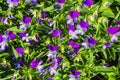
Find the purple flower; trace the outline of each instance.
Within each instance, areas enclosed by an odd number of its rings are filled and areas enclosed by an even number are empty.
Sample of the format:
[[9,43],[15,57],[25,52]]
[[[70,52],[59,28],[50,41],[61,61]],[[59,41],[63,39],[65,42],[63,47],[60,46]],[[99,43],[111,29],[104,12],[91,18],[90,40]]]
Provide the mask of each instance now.
[[69,32],[71,29],[71,31],[75,31],[75,30],[74,26],[70,25],[68,27]]
[[110,48],[111,46],[112,45],[108,42],[106,42],[105,44],[104,42],[103,49]]
[[80,15],[78,11],[69,11],[69,14],[73,19],[78,17]]
[[118,26],[114,27],[109,27],[107,30],[108,33],[112,35],[113,35],[119,31],[120,29],[120,27],[116,27]]
[[73,39],[72,41],[71,39],[68,43],[69,46],[72,47],[73,47],[74,43]]
[[40,24],[42,25],[43,23],[41,19],[39,18],[37,18],[36,21]]
[[71,69],[72,74],[69,74],[69,80],[79,80],[79,75],[82,73],[78,71],[77,70],[76,72],[74,68]]
[[86,0],[85,3],[86,6],[92,6],[93,5],[93,1],[91,0]]
[[120,30],[119,32],[120,28],[120,27],[116,26],[117,27],[109,27],[107,30],[108,33],[112,35],[111,42],[117,42],[118,40],[117,36],[119,36],[120,34]]
[[2,23],[7,24],[8,24],[6,16],[5,18],[4,16],[1,20]]
[[31,18],[26,16],[23,16],[23,21],[25,24],[29,24],[31,20]]
[[54,8],[60,10],[62,10],[63,6],[59,3],[55,3]]
[[36,68],[38,66],[39,62],[37,59],[36,60],[32,60],[30,64],[30,68]]
[[86,48],[84,49],[88,48],[92,48],[94,44],[95,45],[96,44],[96,40],[94,38],[90,37],[91,38],[85,38],[83,43],[82,44],[83,48]]
[[24,53],[24,49],[19,47],[20,48],[16,48],[17,53],[22,57],[22,56]]
[[103,67],[109,67],[111,65],[107,63],[103,65],[105,66]]
[[48,16],[46,12],[42,12],[41,15],[42,18],[47,18]]
[[52,78],[48,78],[47,80],[54,80]]
[[61,35],[59,34],[62,34],[62,31],[60,30],[54,30],[52,34],[53,37],[56,38]]
[[32,2],[35,6],[36,5],[38,4],[37,0],[32,0]]
[[117,19],[115,19],[115,22],[118,24],[120,24],[120,21]]
[[6,35],[8,35],[8,41],[11,40],[15,39],[16,37],[15,33],[11,32],[13,31],[6,30],[5,33],[6,31]]
[[3,41],[0,43],[0,52],[1,52],[7,49],[8,47],[8,46],[7,42]]
[[52,26],[54,22],[52,21],[54,20],[49,20],[48,23],[50,27]]
[[58,46],[54,46],[49,44],[48,47],[50,49],[47,53],[47,56],[50,58],[54,58],[56,56],[56,52],[58,48]]
[[71,31],[70,29],[69,33],[70,39],[73,39],[74,40],[78,38],[77,33],[75,31]]
[[69,25],[74,25],[75,22],[76,24],[78,20],[77,19],[79,15],[80,15],[78,11],[69,11],[69,13],[66,17],[68,26]]
[[2,34],[1,33],[0,36],[0,44],[3,40]]
[[21,38],[26,36],[26,32],[23,32],[19,33],[19,35]]
[[80,26],[83,28],[88,28],[89,27],[89,23],[82,20],[81,22],[80,20]]
[[18,6],[19,0],[7,0],[7,1],[9,8],[14,8],[14,6]]
[[61,3],[65,3],[65,0],[57,0],[57,2],[63,4]]

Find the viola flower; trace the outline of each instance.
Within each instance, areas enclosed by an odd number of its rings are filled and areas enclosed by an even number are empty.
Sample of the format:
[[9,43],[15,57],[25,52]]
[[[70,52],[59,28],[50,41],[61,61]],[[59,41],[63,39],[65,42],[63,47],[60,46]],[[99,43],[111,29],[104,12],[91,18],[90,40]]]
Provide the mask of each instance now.
[[42,64],[43,62],[44,61],[40,60],[37,66],[38,67],[36,67],[39,72],[45,72],[44,67]]
[[16,38],[16,34],[9,30],[7,30],[5,31],[7,36],[8,36],[8,41],[11,40],[15,39]]
[[47,52],[47,56],[50,58],[54,58],[55,57],[57,52],[56,52],[58,48],[58,46],[56,46],[48,45],[49,51]]
[[118,26],[114,27],[109,27],[107,30],[108,33],[112,35],[111,42],[117,42],[118,40],[119,39],[116,37],[120,35],[120,27]]
[[21,67],[19,63],[17,62],[15,65],[15,69],[20,69],[20,67]]
[[48,24],[50,27],[54,24],[53,20],[49,20],[48,23]]
[[88,49],[86,48],[91,48],[96,44],[96,40],[94,38],[90,37],[91,38],[85,38],[83,43],[82,44],[83,48]]
[[63,4],[55,3],[54,8],[60,10],[62,10],[63,6],[61,5]]
[[48,78],[47,80],[54,80],[52,78]]
[[76,72],[74,68],[71,69],[72,74],[69,74],[69,80],[80,80],[79,75],[82,73],[78,71],[77,70]]
[[36,68],[38,66],[39,62],[37,59],[36,60],[32,60],[30,64],[30,68]]
[[8,47],[8,46],[7,42],[3,41],[1,42],[0,43],[0,52],[5,51]]
[[105,44],[104,42],[103,49],[110,48],[111,46],[112,45],[108,42],[106,42]]
[[23,30],[27,30],[25,29],[30,28],[30,24],[29,24],[31,20],[31,18],[26,16],[23,16],[23,21],[19,23],[20,25],[20,29]]
[[48,16],[46,12],[42,12],[41,14],[41,18],[47,18]]
[[39,18],[37,18],[36,20],[41,26],[43,24],[42,20]]
[[57,0],[57,4],[58,3],[62,4],[65,3],[65,0]]
[[13,7],[18,6],[19,0],[7,0],[7,1],[9,8],[15,8]]
[[57,74],[56,73],[56,69],[59,68],[60,68],[60,63],[62,60],[62,58],[61,57],[57,57],[57,58],[52,59],[53,64],[51,65],[49,69],[48,69],[51,75]]
[[73,47],[74,43],[73,39],[72,41],[71,39],[68,43],[69,46],[72,47]]
[[89,27],[89,23],[84,21],[81,21],[80,24],[79,23],[76,27],[76,30],[77,28],[76,33],[82,35],[86,32],[87,32],[87,28]]
[[56,38],[61,35],[59,34],[62,34],[62,31],[60,30],[53,30],[52,36],[55,38]]
[[103,65],[105,66],[103,67],[109,67],[111,65],[107,63]]
[[2,36],[4,35],[0,34],[0,44],[3,40],[3,37]]
[[32,0],[32,4],[35,5],[39,4],[38,3],[37,0]]
[[77,19],[79,15],[80,15],[78,11],[69,11],[69,13],[66,17],[68,26],[69,25],[74,25],[74,23],[77,23],[78,19]]
[[87,0],[83,2],[85,3],[83,5],[89,6],[89,7],[93,5],[93,1],[91,0]]
[[117,19],[115,19],[115,22],[118,24],[120,24],[120,21]]
[[24,53],[24,49],[19,47],[15,49],[20,56],[21,58]]
[[28,36],[29,34],[25,32],[20,32],[19,35],[22,39],[24,42],[24,40],[29,43],[32,39],[32,37]]
[[74,31],[70,30],[69,33],[70,39],[73,39],[74,40],[78,38],[77,33]]
[[4,16],[1,20],[2,23],[7,24],[8,24],[6,16],[5,18]]
[[75,30],[74,26],[70,25],[68,27],[69,32],[71,29],[71,31],[75,31]]

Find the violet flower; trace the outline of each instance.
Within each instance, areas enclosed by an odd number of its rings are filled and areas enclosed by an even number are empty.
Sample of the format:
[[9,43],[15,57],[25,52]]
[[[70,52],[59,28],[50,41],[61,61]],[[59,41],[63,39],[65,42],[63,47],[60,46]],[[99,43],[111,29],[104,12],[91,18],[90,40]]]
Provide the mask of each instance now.
[[39,4],[38,3],[37,0],[32,0],[32,4],[35,5]]
[[48,78],[47,80],[54,80],[52,78]]
[[48,45],[49,51],[47,52],[47,56],[50,58],[54,58],[55,57],[57,52],[56,52],[58,48],[58,46]]
[[43,24],[42,20],[39,18],[37,18],[36,20],[41,26]]
[[74,31],[70,30],[69,33],[70,39],[73,39],[74,40],[78,38],[77,33]]
[[74,68],[71,69],[72,74],[69,74],[69,80],[80,80],[79,75],[82,73],[78,71],[77,70],[76,72]]
[[25,29],[30,28],[30,24],[29,23],[31,22],[31,18],[26,16],[23,16],[23,21],[19,23],[20,25],[20,29],[23,30],[27,30]]
[[112,45],[108,42],[106,42],[105,44],[104,42],[103,49],[110,48],[111,46]]
[[83,48],[88,49],[86,48],[91,48],[96,44],[96,40],[94,38],[90,37],[91,38],[85,38],[83,43],[82,44]]
[[1,20],[2,23],[7,24],[8,24],[6,16],[5,18],[4,16]]
[[37,59],[36,60],[32,60],[30,64],[30,68],[36,68],[38,66],[39,62]]
[[69,13],[66,17],[68,26],[69,25],[74,25],[75,22],[76,24],[78,20],[77,19],[79,15],[80,15],[78,11],[69,11]]
[[16,38],[16,34],[9,30],[7,30],[5,31],[7,36],[8,36],[8,41],[11,40],[15,39]]
[[89,27],[89,23],[84,21],[81,21],[79,25],[76,26],[76,29],[78,30],[74,31],[78,34],[83,35],[86,31],[87,33],[87,28]]
[[62,10],[63,6],[59,3],[55,3],[54,8],[58,10]]
[[16,51],[20,56],[21,58],[24,53],[24,49],[19,47],[15,49],[17,50]]
[[65,0],[57,0],[57,4],[58,3],[62,4],[65,3]]
[[57,58],[52,59],[53,64],[51,65],[49,69],[48,69],[51,75],[57,74],[56,73],[56,69],[59,68],[60,68],[60,64],[62,60],[62,58],[61,57],[57,57]]
[[56,38],[61,35],[59,34],[62,34],[62,31],[60,30],[53,30],[52,36],[55,38]]
[[42,12],[41,15],[42,18],[47,18],[48,16],[46,12]]
[[89,7],[93,5],[93,1],[91,0],[84,0],[86,1],[82,1],[84,2],[83,5],[89,6]]
[[118,40],[119,39],[116,37],[120,35],[120,27],[116,26],[117,27],[109,27],[107,30],[108,33],[112,35],[111,42],[117,42]]
[[13,7],[18,6],[19,0],[7,0],[7,1],[9,8],[15,8]]
[[40,60],[37,66],[38,67],[36,67],[39,72],[45,72],[44,67],[42,64],[43,62],[44,61]]
[[49,20],[48,23],[48,24],[50,27],[54,24],[53,20]]

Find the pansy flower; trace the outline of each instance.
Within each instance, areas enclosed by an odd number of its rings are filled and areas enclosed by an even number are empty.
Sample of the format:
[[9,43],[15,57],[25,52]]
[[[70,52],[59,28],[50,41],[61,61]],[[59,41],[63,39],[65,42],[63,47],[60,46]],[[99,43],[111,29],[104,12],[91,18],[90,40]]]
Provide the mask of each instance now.
[[50,58],[54,58],[55,57],[57,52],[56,52],[58,48],[58,46],[54,46],[49,44],[48,46],[49,50],[47,53],[47,56]]
[[20,47],[19,47],[15,49],[16,51],[20,56],[21,58],[24,53],[24,49]]
[[89,7],[93,5],[93,1],[91,0],[84,0],[82,1],[83,5],[88,6],[89,6]]
[[119,30],[120,32],[120,27],[118,26],[114,27],[109,27],[107,30],[108,33],[112,35],[111,42],[117,42],[118,40],[117,36],[119,36],[120,34]]
[[7,1],[9,8],[15,8],[13,7],[18,6],[19,0],[7,0]]
[[62,10],[63,7],[62,4],[65,3],[65,0],[57,0],[54,6],[56,9],[61,10]]
[[82,20],[83,21],[79,21],[81,22],[76,26],[76,33],[82,35],[86,32],[88,27],[89,27],[89,23]]
[[26,30],[27,28],[31,28],[30,27],[31,18],[26,16],[23,16],[23,21],[19,23],[20,25],[20,29],[22,30]]
[[96,40],[92,37],[88,38],[85,38],[83,43],[82,44],[83,48],[87,49],[85,48],[91,48],[96,44]]
[[56,30],[58,29],[54,30],[53,31],[52,35],[55,39],[56,38],[61,35],[59,34],[62,34],[62,31],[60,30]]
[[60,64],[62,60],[62,58],[61,57],[57,57],[57,58],[52,59],[53,64],[51,65],[49,69],[48,69],[51,75],[57,74],[56,73],[56,69],[59,68],[60,68]]
[[11,40],[15,39],[16,38],[16,34],[9,30],[7,30],[5,31],[7,36],[8,36],[8,41]]
[[32,60],[30,64],[30,68],[36,68],[38,66],[39,62],[39,60],[37,58],[36,60]]
[[32,4],[35,5],[39,4],[38,3],[37,0],[32,0]]
[[48,78],[47,80],[54,80],[52,78]]
[[5,18],[4,16],[1,20],[2,23],[7,24],[8,24],[6,16]]
[[106,42],[105,44],[104,42],[103,49],[110,48],[112,45],[108,42]]
[[53,20],[49,20],[48,23],[49,26],[51,27],[54,23],[54,21]]
[[78,19],[77,19],[79,15],[80,15],[78,11],[69,11],[69,13],[66,17],[68,26],[69,25],[74,25],[74,23],[77,23]]
[[69,74],[69,80],[80,80],[79,76],[81,73],[82,72],[76,71],[74,70],[76,69],[72,68],[71,71],[73,73]]
[[4,35],[0,34],[0,52],[1,52],[7,49],[8,48],[7,39],[4,38]]
[[40,60],[37,66],[38,67],[36,67],[39,72],[45,72],[44,67],[42,64],[43,62],[44,61]]

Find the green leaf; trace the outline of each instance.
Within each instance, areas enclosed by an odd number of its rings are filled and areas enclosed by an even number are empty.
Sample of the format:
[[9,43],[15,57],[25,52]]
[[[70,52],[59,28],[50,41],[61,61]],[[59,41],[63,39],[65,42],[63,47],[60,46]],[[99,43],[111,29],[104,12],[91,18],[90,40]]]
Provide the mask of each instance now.
[[99,11],[103,13],[100,15],[106,17],[110,18],[114,18],[115,16],[111,9],[109,8],[104,8],[106,9],[102,9]]
[[96,67],[92,68],[94,73],[95,72],[114,72],[115,70],[111,67],[107,67],[99,66],[95,66]]
[[48,12],[53,10],[54,9],[54,5],[51,5],[51,6],[44,9],[43,10],[43,11],[47,11]]
[[0,59],[2,57],[10,56],[9,55],[6,51],[5,53],[1,53],[0,55]]
[[16,33],[24,32],[24,31],[17,28],[17,26],[13,27],[7,29]]

